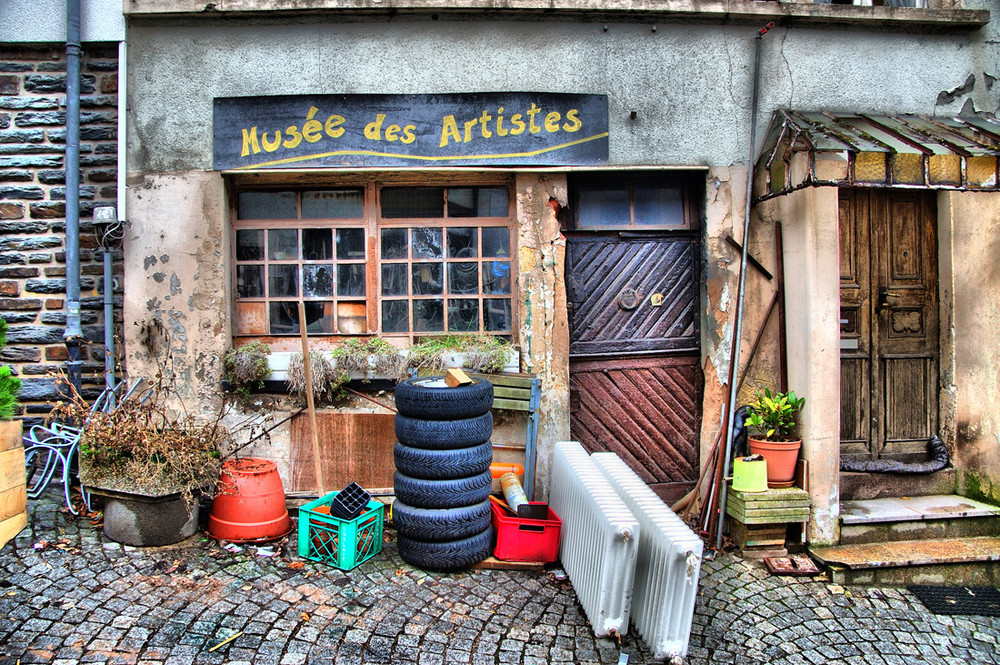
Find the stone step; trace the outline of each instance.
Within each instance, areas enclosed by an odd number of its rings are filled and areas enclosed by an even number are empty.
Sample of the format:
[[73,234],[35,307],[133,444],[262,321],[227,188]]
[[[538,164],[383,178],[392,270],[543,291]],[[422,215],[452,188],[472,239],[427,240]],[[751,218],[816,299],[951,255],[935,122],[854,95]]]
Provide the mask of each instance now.
[[980,537],[976,538],[947,538],[809,548],[810,554],[826,567],[832,582],[839,584],[902,586],[913,584],[996,586],[1000,586],[1000,537]]
[[874,499],[886,497],[940,495],[952,494],[957,490],[955,468],[948,468],[931,474],[904,475],[845,472],[840,472],[840,501]]
[[841,545],[874,543],[925,539],[1000,536],[1000,508],[963,497],[949,494],[943,495],[885,498],[869,500],[841,502]]

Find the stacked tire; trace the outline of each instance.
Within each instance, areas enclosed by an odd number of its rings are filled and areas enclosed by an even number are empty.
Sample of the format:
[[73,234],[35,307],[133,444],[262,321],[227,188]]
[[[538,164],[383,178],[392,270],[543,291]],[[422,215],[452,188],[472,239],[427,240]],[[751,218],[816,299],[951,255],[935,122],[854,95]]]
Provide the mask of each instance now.
[[395,449],[394,502],[392,512],[400,556],[410,564],[423,569],[444,570],[466,567],[491,556],[493,538],[489,500],[492,481],[489,467],[492,462],[492,418],[493,388],[489,382],[477,381],[470,385],[449,388],[442,377],[426,377],[406,380],[396,385]]

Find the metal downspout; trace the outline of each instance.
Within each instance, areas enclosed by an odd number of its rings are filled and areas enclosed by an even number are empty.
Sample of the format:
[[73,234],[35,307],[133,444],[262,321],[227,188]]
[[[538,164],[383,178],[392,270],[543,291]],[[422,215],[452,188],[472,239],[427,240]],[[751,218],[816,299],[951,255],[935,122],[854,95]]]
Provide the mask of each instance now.
[[[770,21],[766,26],[760,29],[756,35],[755,46],[750,131],[750,147],[746,190],[745,215],[742,242],[742,258],[740,266],[736,311],[732,346],[729,393],[729,403],[727,413],[726,440],[724,455],[723,478],[728,471],[733,440],[733,431],[737,398],[737,380],[739,373],[740,345],[742,331],[744,298],[748,259],[749,231],[751,217],[756,141],[756,123],[759,87],[759,70],[762,38],[775,24]],[[716,549],[721,551],[723,536],[723,527],[727,494],[727,484],[723,481],[720,488],[719,510],[722,513],[718,522]]]
[[66,179],[66,325],[64,333],[64,341],[68,352],[67,375],[70,382],[79,393],[82,385],[80,348],[83,337],[80,316],[80,260],[79,227],[80,143],[80,69],[81,41],[80,0],[67,0],[67,31],[66,52],[67,66],[66,89]]

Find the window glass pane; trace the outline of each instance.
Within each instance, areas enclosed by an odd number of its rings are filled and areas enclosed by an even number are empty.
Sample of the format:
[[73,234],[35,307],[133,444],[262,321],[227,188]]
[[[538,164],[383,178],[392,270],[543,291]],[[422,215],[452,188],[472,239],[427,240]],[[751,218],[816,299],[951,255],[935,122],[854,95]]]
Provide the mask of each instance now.
[[338,296],[346,296],[365,297],[365,264],[341,264],[337,266],[337,292]]
[[509,229],[505,227],[485,227],[482,229],[483,241],[483,257],[510,257],[510,246]]
[[444,216],[444,188],[414,187],[386,187],[381,190],[381,209],[383,218],[440,218]]
[[443,293],[443,273],[442,264],[438,263],[421,263],[412,265],[412,295],[437,295]]
[[336,233],[337,241],[337,258],[342,260],[345,259],[365,259],[365,250],[364,229],[338,229]]
[[434,300],[417,300],[413,301],[414,320],[413,323],[414,332],[440,332],[444,331],[443,301],[436,299]]
[[478,187],[474,188],[449,188],[448,193],[448,217],[499,217],[506,216],[508,211],[508,194],[506,188],[495,188]]
[[335,319],[332,302],[322,302],[310,301],[304,303],[306,318],[307,332],[314,334],[330,334],[335,332]]
[[449,258],[472,258],[478,256],[478,229],[473,227],[456,227],[447,229],[448,254]]
[[298,297],[298,266],[294,265],[270,265],[268,268],[268,295],[271,297]]
[[332,249],[332,229],[303,229],[302,233],[303,251],[303,259],[312,261],[319,260],[330,260],[333,258]]
[[454,262],[448,264],[449,288],[449,293],[456,294],[473,294],[478,293],[478,264],[474,262]]
[[479,331],[479,302],[475,299],[448,299],[448,331],[465,332]]
[[419,227],[410,229],[411,233],[412,258],[441,258],[443,255],[442,238],[442,229],[439,227]]
[[243,192],[238,194],[237,203],[237,215],[239,219],[294,219],[298,217],[297,210],[297,198],[295,192]]
[[484,308],[485,328],[486,331],[505,331],[510,330],[512,326],[511,307],[511,301],[508,299],[484,299],[483,304]]
[[404,296],[408,294],[407,285],[408,266],[404,263],[396,264],[382,264],[382,288],[381,292],[383,296]]
[[407,258],[407,233],[406,229],[382,229],[381,234],[381,255],[382,259],[403,259]]
[[605,185],[589,183],[579,190],[577,225],[581,228],[600,226],[627,226],[630,220],[628,194],[625,184],[617,185]]
[[264,234],[263,230],[254,229],[252,230],[237,230],[237,260],[262,260],[264,257]]
[[285,301],[283,302],[272,302],[269,304],[270,320],[270,334],[274,335],[291,334],[295,334],[299,333],[297,303]]
[[333,293],[333,271],[331,265],[303,265],[303,295],[306,297],[332,297]]
[[640,183],[635,183],[633,187],[633,200],[634,220],[637,225],[648,225],[684,227],[684,213],[682,192],[680,186],[668,186]]
[[239,297],[248,298],[264,297],[264,274],[262,265],[241,265],[237,267],[237,288]]
[[296,260],[298,257],[298,238],[297,230],[293,229],[273,229],[268,231],[268,258],[272,260]]
[[382,301],[382,332],[385,333],[409,332],[408,317],[408,302],[403,300]]
[[511,294],[510,266],[510,262],[506,261],[487,261],[483,263],[483,294]]
[[306,219],[331,218],[360,218],[363,214],[363,189],[345,189],[343,190],[315,191],[307,191],[302,194],[302,217]]

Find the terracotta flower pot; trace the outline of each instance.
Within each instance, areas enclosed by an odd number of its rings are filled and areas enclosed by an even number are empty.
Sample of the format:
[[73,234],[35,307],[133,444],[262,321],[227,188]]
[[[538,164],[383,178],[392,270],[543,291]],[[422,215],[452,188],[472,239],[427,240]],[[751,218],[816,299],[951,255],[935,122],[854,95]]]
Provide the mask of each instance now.
[[207,525],[208,532],[215,538],[239,542],[274,539],[285,535],[290,529],[289,515],[285,505],[285,497],[282,483],[275,464],[271,461],[257,458],[244,458],[225,462],[222,469],[217,493]]
[[786,442],[760,440],[749,437],[748,443],[751,454],[761,454],[767,462],[767,479],[769,487],[790,487],[794,481],[795,474],[799,451],[801,447],[801,440],[790,441]]

